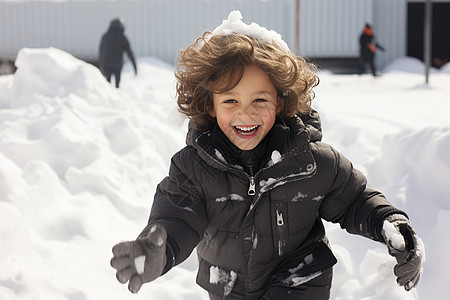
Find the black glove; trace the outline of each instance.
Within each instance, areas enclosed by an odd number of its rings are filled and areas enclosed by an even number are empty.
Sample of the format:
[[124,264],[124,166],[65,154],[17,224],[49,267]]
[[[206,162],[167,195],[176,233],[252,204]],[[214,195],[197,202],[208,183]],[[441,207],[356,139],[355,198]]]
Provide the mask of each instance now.
[[395,214],[390,216],[384,221],[382,233],[384,237],[388,250],[389,254],[396,258],[397,262],[396,266],[394,268],[394,273],[397,277],[397,283],[408,291],[417,286],[422,272],[422,262],[424,258],[424,247],[422,242],[418,237],[415,231],[412,227],[409,221],[405,216],[399,214]]
[[111,266],[117,270],[116,275],[117,279],[122,283],[129,281],[128,288],[132,293],[137,293],[141,287],[143,283],[152,281],[159,277],[162,273],[167,261],[166,254],[166,246],[167,234],[165,228],[159,225],[154,225],[147,235],[136,240],[117,244],[113,248],[113,257],[111,260]]

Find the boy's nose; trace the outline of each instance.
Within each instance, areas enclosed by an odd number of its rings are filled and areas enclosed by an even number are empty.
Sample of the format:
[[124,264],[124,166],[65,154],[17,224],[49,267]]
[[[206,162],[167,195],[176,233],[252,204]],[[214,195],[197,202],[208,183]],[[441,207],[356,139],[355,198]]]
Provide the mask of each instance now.
[[258,114],[258,110],[252,105],[248,105],[248,106],[243,107],[241,111],[240,112],[241,115],[246,116],[254,116]]
[[255,117],[259,118],[263,118],[273,113],[276,114],[276,108],[266,104],[267,105],[260,105],[250,104],[250,105],[243,107],[240,113],[243,117],[246,116],[254,119]]
[[253,125],[257,123],[258,118],[258,114],[256,109],[250,106],[247,106],[247,107],[240,109],[237,113],[235,121],[240,124],[243,125]]

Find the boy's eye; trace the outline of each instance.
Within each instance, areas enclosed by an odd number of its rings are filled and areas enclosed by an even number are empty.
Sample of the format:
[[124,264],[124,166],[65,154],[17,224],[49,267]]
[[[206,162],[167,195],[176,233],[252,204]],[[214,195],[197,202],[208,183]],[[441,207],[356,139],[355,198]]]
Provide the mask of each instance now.
[[258,102],[266,102],[266,100],[261,98],[260,99],[256,99],[253,101]]
[[225,101],[223,102],[225,103],[237,103],[237,101],[233,99],[229,99]]

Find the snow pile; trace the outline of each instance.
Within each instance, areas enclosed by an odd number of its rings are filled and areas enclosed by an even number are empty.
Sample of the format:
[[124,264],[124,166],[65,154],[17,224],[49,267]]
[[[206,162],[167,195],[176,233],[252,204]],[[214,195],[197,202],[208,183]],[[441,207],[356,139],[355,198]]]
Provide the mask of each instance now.
[[[19,69],[15,75],[0,77],[0,241],[0,299],[13,300],[19,299],[72,300],[99,299],[208,299],[207,294],[195,284],[196,262],[195,255],[153,283],[144,285],[138,295],[133,295],[115,279],[114,269],[109,266],[112,246],[117,242],[135,239],[146,223],[156,186],[166,174],[171,156],[184,145],[187,126],[176,112],[175,83],[172,69],[154,58],[138,58],[140,74],[135,77],[130,65],[124,69],[121,89],[117,90],[105,81],[98,70],[56,49],[22,49],[17,62]],[[314,104],[322,116],[324,139],[346,155],[367,175],[371,187],[382,190],[391,202],[408,213],[414,227],[426,245],[427,255],[423,276],[418,288],[408,293],[396,285],[392,269],[396,260],[389,256],[384,245],[347,233],[335,225],[326,224],[333,250],[340,262],[335,266],[332,299],[348,300],[355,299],[446,299],[445,288],[450,259],[446,252],[450,247],[445,231],[450,225],[449,185],[450,175],[449,85],[450,75],[444,72],[433,72],[429,86],[423,85],[424,76],[404,71],[410,66],[399,64],[395,70],[375,79],[370,76],[319,74],[321,82],[317,89]]]
[[442,73],[450,74],[450,64],[448,61],[445,65],[441,66],[440,71]]
[[179,127],[171,128],[168,124],[169,113],[175,111],[173,70],[144,63],[140,67],[141,78],[125,73],[123,89],[117,90],[106,82],[98,69],[56,49],[22,49],[17,58],[18,71],[15,75],[0,78],[0,218],[3,224],[0,228],[0,265],[0,299],[125,299],[130,293],[118,285],[109,263],[112,245],[122,240],[134,239],[146,223],[153,194],[157,183],[165,176],[171,155],[183,145],[184,133]]
[[[383,69],[383,73],[396,72],[403,72],[419,74],[424,74],[424,66],[421,60],[418,59],[413,57],[400,57],[402,58],[398,58],[392,62]],[[430,73],[436,73],[439,71],[435,68],[430,68]]]
[[[14,83],[20,90],[22,94],[30,94],[37,93],[43,95],[54,97],[65,97],[72,93],[82,96],[88,96],[91,91],[100,90],[93,87],[106,86],[98,69],[91,65],[82,63],[76,60],[69,54],[55,48],[48,48],[49,55],[37,49],[32,49],[24,48],[18,54],[16,61],[16,66],[18,69],[14,78]],[[35,102],[31,100],[30,102],[20,102],[16,101],[10,104],[23,106]]]

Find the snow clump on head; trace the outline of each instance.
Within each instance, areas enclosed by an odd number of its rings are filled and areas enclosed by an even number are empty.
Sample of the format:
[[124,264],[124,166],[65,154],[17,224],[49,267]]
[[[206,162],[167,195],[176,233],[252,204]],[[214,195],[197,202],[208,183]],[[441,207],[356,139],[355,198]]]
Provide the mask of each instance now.
[[226,20],[223,20],[222,24],[215,28],[212,34],[221,34],[225,35],[238,34],[242,34],[246,35],[250,37],[257,38],[271,43],[275,42],[287,52],[291,52],[286,42],[282,38],[280,34],[273,30],[269,30],[253,22],[249,25],[244,23],[242,20],[243,16],[242,16],[241,12],[236,10],[231,12]]

